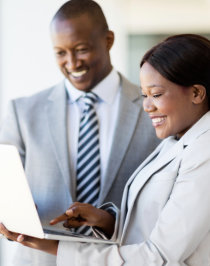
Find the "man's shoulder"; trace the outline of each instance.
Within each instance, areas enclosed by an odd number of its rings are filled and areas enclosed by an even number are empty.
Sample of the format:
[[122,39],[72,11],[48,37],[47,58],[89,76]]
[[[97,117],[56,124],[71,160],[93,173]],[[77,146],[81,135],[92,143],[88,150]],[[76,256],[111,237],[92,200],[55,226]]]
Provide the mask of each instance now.
[[139,87],[135,84],[128,80],[122,73],[118,72],[118,76],[119,75],[122,87],[125,87],[130,88],[135,90],[140,91]]
[[30,104],[34,102],[38,102],[41,104],[42,102],[46,102],[47,99],[51,97],[51,95],[57,94],[61,94],[65,89],[64,84],[64,82],[60,82],[60,83],[54,85],[48,88],[44,89],[29,96],[21,97],[12,100],[17,104]]
[[141,105],[142,103],[141,91],[139,87],[127,79],[124,75],[119,72],[118,72],[120,79],[121,92],[124,96],[132,101],[139,102]]

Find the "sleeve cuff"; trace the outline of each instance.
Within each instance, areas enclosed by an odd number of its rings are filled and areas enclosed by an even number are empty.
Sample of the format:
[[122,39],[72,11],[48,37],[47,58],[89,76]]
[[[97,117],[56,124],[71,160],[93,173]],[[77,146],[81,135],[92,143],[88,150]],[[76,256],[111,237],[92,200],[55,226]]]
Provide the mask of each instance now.
[[100,206],[100,210],[101,209],[105,210],[115,217],[115,225],[114,232],[111,238],[109,238],[101,231],[98,228],[92,227],[92,229],[96,237],[117,242],[118,228],[119,220],[120,216],[120,212],[118,208],[117,208],[115,204],[108,202],[110,203],[106,203]]

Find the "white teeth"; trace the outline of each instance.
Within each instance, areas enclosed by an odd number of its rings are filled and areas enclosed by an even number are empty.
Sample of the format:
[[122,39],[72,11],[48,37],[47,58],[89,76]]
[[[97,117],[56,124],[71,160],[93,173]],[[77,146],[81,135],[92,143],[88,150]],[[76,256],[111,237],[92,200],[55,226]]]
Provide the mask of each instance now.
[[87,70],[82,70],[84,71],[76,72],[71,72],[71,75],[76,78],[80,77],[85,74],[86,74]]
[[153,118],[152,121],[154,123],[159,123],[165,120],[165,118]]

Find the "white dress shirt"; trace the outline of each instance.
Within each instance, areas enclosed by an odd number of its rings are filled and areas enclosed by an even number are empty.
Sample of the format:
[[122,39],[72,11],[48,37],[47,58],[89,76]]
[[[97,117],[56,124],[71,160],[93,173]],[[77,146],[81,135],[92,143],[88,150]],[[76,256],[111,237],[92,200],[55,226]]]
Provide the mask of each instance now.
[[[113,69],[108,76],[104,79],[91,90],[99,97],[99,101],[95,104],[96,112],[98,117],[99,125],[100,156],[101,164],[101,186],[105,185],[104,175],[106,170],[107,164],[111,149],[118,110],[119,106],[120,84],[120,78],[116,70]],[[78,90],[67,80],[65,80],[65,86],[66,86],[69,98],[68,103],[67,121],[68,135],[69,150],[70,164],[70,173],[72,178],[76,180],[76,169],[77,157],[78,139],[80,118],[82,113],[83,107],[81,101],[77,101],[85,92]],[[74,183],[73,195],[71,196],[75,197],[76,185],[76,181]]]

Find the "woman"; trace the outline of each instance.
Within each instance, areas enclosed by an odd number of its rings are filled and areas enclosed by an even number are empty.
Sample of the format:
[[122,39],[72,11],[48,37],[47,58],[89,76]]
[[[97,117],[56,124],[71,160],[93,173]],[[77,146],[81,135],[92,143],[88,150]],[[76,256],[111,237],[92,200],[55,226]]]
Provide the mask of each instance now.
[[[147,52],[143,58],[141,64],[140,76],[142,92],[144,99],[144,109],[149,115],[158,137],[164,140],[148,158],[141,164],[128,181],[123,194],[119,224],[117,218],[114,222],[113,213],[109,214],[110,210],[110,204],[104,205],[101,209],[97,209],[87,204],[74,203],[65,214],[53,220],[52,225],[62,220],[66,220],[65,226],[79,226],[83,224],[94,226],[96,231],[114,239],[116,235],[120,245],[85,244],[81,243],[53,242],[45,242],[22,236],[18,236],[18,241],[25,245],[41,249],[58,255],[58,265],[143,265],[194,265],[198,266],[210,265],[210,195],[209,191],[210,185],[210,149],[208,145],[210,141],[210,114],[209,110],[210,84],[210,41],[198,35],[185,34],[170,37]],[[8,232],[2,225],[0,231],[12,239],[16,239],[17,235]],[[117,211],[115,207],[115,216],[117,216]],[[107,212],[103,210],[107,208]]]

